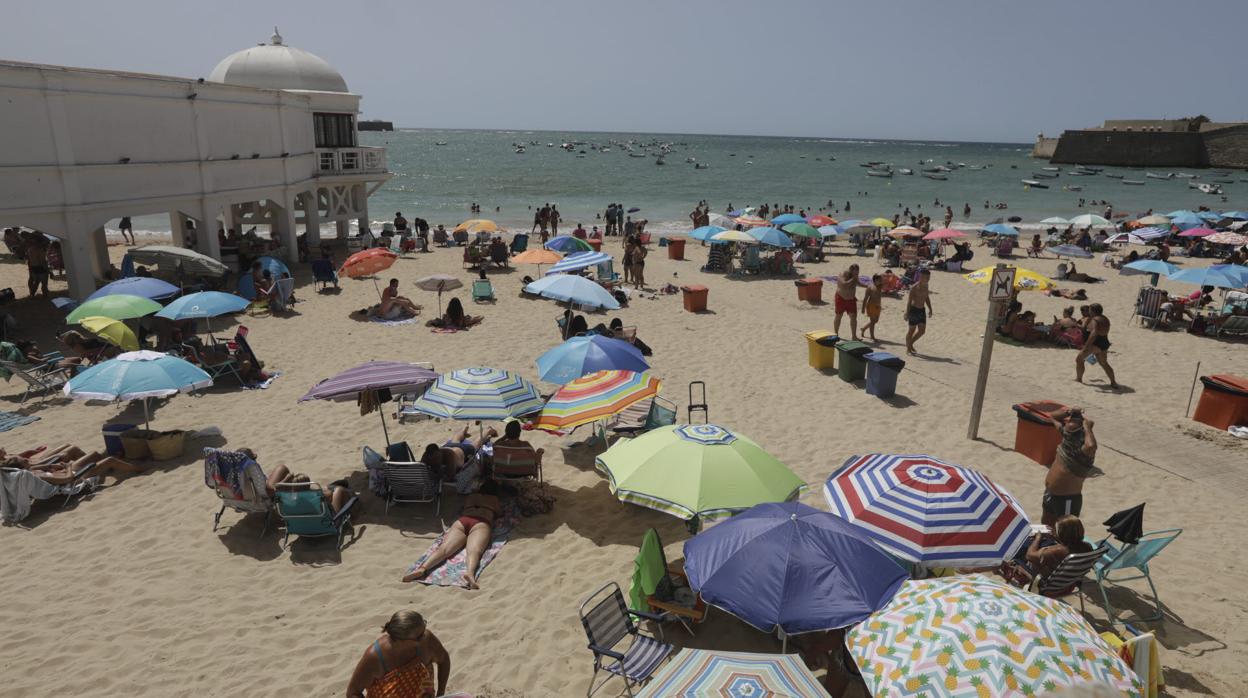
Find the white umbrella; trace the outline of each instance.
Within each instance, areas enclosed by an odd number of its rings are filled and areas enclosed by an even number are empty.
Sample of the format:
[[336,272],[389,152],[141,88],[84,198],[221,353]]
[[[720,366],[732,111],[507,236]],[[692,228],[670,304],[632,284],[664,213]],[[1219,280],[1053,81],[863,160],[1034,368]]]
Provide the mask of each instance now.
[[417,280],[414,285],[421,290],[434,291],[438,292],[439,318],[441,315],[441,295],[443,291],[447,291],[462,288],[463,284],[458,278],[443,274],[434,274]]
[[1079,227],[1085,227],[1111,225],[1110,221],[1103,217],[1095,214],[1082,214],[1071,219],[1070,223]]

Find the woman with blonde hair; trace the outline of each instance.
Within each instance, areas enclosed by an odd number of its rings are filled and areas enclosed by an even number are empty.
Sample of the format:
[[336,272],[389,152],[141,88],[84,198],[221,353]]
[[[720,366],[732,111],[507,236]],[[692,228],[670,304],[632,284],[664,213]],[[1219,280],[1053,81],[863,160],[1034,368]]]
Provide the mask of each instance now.
[[[450,670],[450,658],[444,647],[429,629],[422,615],[412,610],[402,610],[395,613],[383,627],[383,632],[368,648],[357,664],[349,683],[347,694],[349,698],[431,698],[444,695]],[[436,666],[436,687],[435,691],[434,666]]]

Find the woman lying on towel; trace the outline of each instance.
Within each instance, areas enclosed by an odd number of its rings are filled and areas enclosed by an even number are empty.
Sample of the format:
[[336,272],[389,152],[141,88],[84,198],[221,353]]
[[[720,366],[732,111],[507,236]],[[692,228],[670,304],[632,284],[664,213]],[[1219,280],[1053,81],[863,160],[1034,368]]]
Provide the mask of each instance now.
[[460,516],[445,533],[441,544],[421,565],[402,578],[402,582],[412,582],[422,578],[436,567],[466,548],[467,554],[466,569],[463,576],[464,584],[471,589],[479,588],[476,577],[481,558],[491,541],[493,533],[493,525],[501,511],[497,485],[492,481],[486,481],[478,492],[467,496]]
[[122,460],[95,452],[88,454],[76,447],[66,444],[50,451],[36,449],[9,456],[4,449],[0,449],[0,467],[26,469],[52,485],[65,485],[74,483],[74,474],[90,464],[96,464],[87,476],[96,477],[113,476],[114,480],[120,480],[124,476],[144,472],[143,468],[133,465]]
[[[349,698],[377,697],[390,698],[433,698],[444,694],[451,667],[449,655],[436,636],[427,629],[427,625],[421,614],[410,610],[403,610],[395,613],[383,627],[383,634],[369,646],[357,664],[349,683],[347,694]],[[435,691],[434,670],[435,665],[437,676]]]
[[441,328],[466,329],[479,323],[483,320],[483,316],[474,316],[466,315],[460,301],[457,297],[450,300],[443,316],[429,321],[427,325],[432,327]]

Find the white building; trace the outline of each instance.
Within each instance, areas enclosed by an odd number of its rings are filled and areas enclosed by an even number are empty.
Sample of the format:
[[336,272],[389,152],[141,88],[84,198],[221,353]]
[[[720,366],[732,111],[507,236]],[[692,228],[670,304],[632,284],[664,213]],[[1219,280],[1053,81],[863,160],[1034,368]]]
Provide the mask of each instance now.
[[24,226],[62,237],[71,295],[82,298],[96,288],[108,265],[104,223],[125,216],[169,214],[175,244],[186,244],[187,219],[195,220],[197,250],[221,258],[217,230],[265,225],[282,244],[282,255],[297,260],[297,234],[301,225],[310,246],[319,243],[321,223],[336,222],[338,237],[346,237],[351,218],[368,228],[368,196],[389,179],[384,148],[358,147],[356,126],[360,97],[349,92],[343,77],[321,58],[284,44],[276,29],[271,41],[227,56],[206,78],[199,79],[0,61],[0,227]]

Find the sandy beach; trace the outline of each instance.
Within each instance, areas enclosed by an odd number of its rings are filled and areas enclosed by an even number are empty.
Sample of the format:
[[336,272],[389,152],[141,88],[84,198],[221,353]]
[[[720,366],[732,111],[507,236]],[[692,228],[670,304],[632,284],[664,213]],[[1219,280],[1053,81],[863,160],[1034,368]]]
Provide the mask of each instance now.
[[[326,696],[343,694],[355,662],[394,611],[419,610],[451,655],[450,689],[507,698],[583,695],[593,666],[576,610],[586,595],[609,580],[627,584],[643,532],[654,526],[674,560],[689,534],[674,517],[617,501],[592,463],[600,449],[578,446],[588,428],[562,438],[530,431],[526,438],[546,449],[544,474],[557,501],[551,513],[522,519],[474,591],[401,583],[399,579],[457,512],[460,499],[448,489],[439,520],[427,506],[407,506],[383,515],[383,502],[368,492],[360,448],[385,446],[376,414],[361,416],[354,403],[296,402],[315,382],[370,359],[431,362],[439,372],[479,365],[515,370],[539,385],[534,359],[559,341],[554,302],[520,298],[521,278],[537,268],[491,272],[497,303],[471,304],[468,288],[451,292],[484,321],[467,332],[435,335],[423,323],[392,326],[354,320],[349,313],[377,301],[371,280],[344,280],[339,294],[314,292],[308,265],[298,265],[295,311],[287,316],[236,317],[213,323],[219,337],[247,325],[253,350],[281,375],[265,390],[242,390],[228,379],[197,396],[180,395],[153,407],[153,429],[220,429],[222,437],[189,445],[184,455],[71,504],[41,503],[21,526],[0,528],[0,545],[7,555],[0,582],[11,593],[0,611],[0,695]],[[709,288],[708,313],[685,313],[679,295],[645,294],[617,313],[589,316],[591,324],[617,315],[654,349],[652,368],[684,416],[689,381],[706,381],[710,420],[747,434],[811,485],[801,501],[826,510],[820,488],[828,474],[854,453],[926,453],[979,469],[1011,492],[1038,521],[1045,468],[1012,451],[1017,402],[1042,399],[1082,406],[1095,421],[1104,476],[1087,482],[1083,518],[1095,540],[1104,536],[1099,522],[1114,512],[1146,501],[1145,530],[1185,529],[1151,569],[1167,613],[1164,622],[1146,624],[1161,640],[1169,696],[1248,695],[1248,606],[1242,586],[1248,443],[1190,420],[1185,413],[1194,374],[1248,372],[1245,344],[1144,328],[1128,320],[1142,277],[1125,277],[1091,259],[1078,266],[1107,282],[1083,286],[1113,322],[1111,358],[1123,390],[1111,391],[1100,367],[1089,367],[1086,385],[1074,382],[1075,350],[996,342],[979,440],[965,438],[985,319],[987,290],[949,272],[932,272],[933,316],[891,399],[882,400],[808,366],[805,331],[833,328],[832,305],[799,302],[792,278],[733,278],[699,272],[706,249],[691,241],[681,262],[653,245],[645,267],[649,286],[701,284]],[[262,517],[225,513],[220,531],[210,530],[219,502],[203,481],[203,445],[253,448],[266,471],[281,463],[324,483],[346,476],[363,497],[351,542],[339,553],[326,541],[297,541],[284,552],[273,529],[261,536]],[[57,396],[20,405],[17,379],[0,386],[0,409],[38,415],[40,421],[0,434],[0,444],[11,451],[66,442],[100,450],[103,423],[142,421],[141,405],[89,405]],[[24,265],[7,256],[0,258],[0,288],[13,287],[19,299],[2,307],[45,349],[55,348],[64,315],[44,299],[26,300]],[[666,636],[678,646],[776,652],[780,643],[722,612],[714,611],[693,637],[671,624]],[[457,248],[404,256],[386,273],[432,317],[437,296],[414,289],[414,279],[437,272],[472,281]],[[459,424],[433,420],[401,425],[390,419],[391,438],[417,446],[447,439]],[[869,274],[881,267],[840,242],[827,262],[798,265],[803,277],[833,276],[855,261]],[[878,333],[883,350],[904,355],[903,301],[886,297]],[[1112,604],[1134,614],[1150,609],[1146,583],[1111,590]],[[1023,304],[1045,322],[1072,301],[1024,293]],[[1059,259],[1016,259],[1022,267],[1052,275]],[[1106,615],[1095,592],[1086,609],[1100,630]],[[977,247],[972,269],[993,263],[986,248]],[[617,237],[603,247],[618,259],[622,251]],[[1195,287],[1163,281],[1162,286],[1186,294]],[[125,248],[112,245],[109,255],[118,264]],[[1188,267],[1210,261],[1180,259]]]

